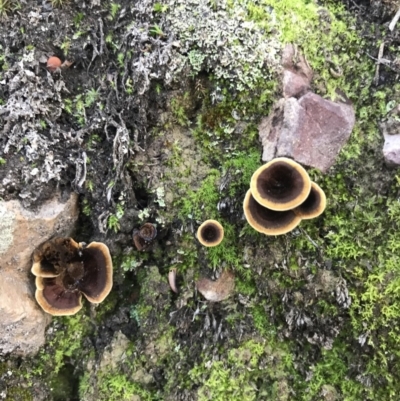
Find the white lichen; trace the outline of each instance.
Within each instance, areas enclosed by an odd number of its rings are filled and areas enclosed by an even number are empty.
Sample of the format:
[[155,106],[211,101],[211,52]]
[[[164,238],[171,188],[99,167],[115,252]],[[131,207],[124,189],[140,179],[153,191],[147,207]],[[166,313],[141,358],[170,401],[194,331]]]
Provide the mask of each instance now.
[[[278,52],[281,45],[277,34],[271,34],[249,19],[245,2],[237,2],[200,0],[169,0],[168,5],[168,10],[165,17],[167,26],[179,40],[179,45],[176,56],[179,60],[172,61],[176,69],[175,73],[178,74],[186,64],[190,64],[193,70],[197,73],[201,68],[214,74],[217,79],[226,79],[235,90],[254,87],[259,79],[271,77],[271,73],[279,64]],[[266,10],[272,14],[274,10]]]
[[11,211],[6,208],[5,203],[0,201],[0,234],[1,232],[0,241],[0,255],[6,251],[9,247],[13,241],[13,232],[14,230],[15,214]]

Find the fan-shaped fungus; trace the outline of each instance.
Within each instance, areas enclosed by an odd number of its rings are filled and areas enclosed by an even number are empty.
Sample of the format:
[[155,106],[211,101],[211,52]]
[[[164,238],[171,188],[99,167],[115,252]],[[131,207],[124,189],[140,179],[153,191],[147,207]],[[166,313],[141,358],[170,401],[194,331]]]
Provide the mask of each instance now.
[[255,200],[261,205],[273,210],[280,211],[284,211],[292,209],[303,203],[309,194],[311,187],[311,182],[307,172],[299,163],[287,158],[276,158],[257,169],[252,176],[250,186],[251,192]]
[[305,201],[300,205],[293,210],[297,215],[303,219],[311,219],[317,217],[322,214],[325,209],[326,205],[326,196],[324,192],[316,183],[312,182],[311,185],[311,190],[309,195]]
[[59,68],[61,67],[61,61],[58,57],[54,56],[51,56],[47,61],[47,68],[50,72],[54,72]]
[[201,244],[207,247],[213,247],[219,245],[223,239],[224,235],[224,230],[222,226],[218,221],[214,220],[205,220],[200,226],[197,231],[197,238]]
[[91,303],[101,303],[111,291],[113,280],[113,271],[112,260],[107,245],[94,241],[85,248],[70,238],[56,238],[46,242],[36,249],[33,256],[33,265],[31,271],[36,277],[36,290],[35,297],[40,306],[48,313],[54,315],[73,315],[82,308],[82,293]]
[[295,214],[292,210],[282,211],[277,211],[269,209],[259,204],[252,195],[251,190],[248,190],[245,197],[243,205],[244,212],[247,222],[257,231],[269,235],[280,235],[291,231],[301,222],[301,218]]

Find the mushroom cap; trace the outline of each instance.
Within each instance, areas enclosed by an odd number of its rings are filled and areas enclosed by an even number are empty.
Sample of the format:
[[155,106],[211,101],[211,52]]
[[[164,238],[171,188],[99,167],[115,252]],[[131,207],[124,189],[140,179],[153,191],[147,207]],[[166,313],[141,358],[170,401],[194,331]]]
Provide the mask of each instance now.
[[105,244],[98,242],[91,242],[86,248],[82,250],[82,255],[84,270],[84,276],[80,281],[78,287],[79,289],[88,300],[93,303],[99,303],[104,300],[112,289],[113,281],[113,265],[109,249]]
[[196,282],[196,286],[198,290],[203,296],[207,300],[215,302],[218,302],[226,299],[233,293],[235,285],[235,275],[230,271],[226,270],[223,271],[218,279],[214,281],[207,278],[202,278]]
[[322,214],[325,209],[326,205],[326,196],[323,190],[314,182],[311,183],[311,190],[309,195],[303,203],[293,210],[300,218],[305,219],[311,219],[317,217]]
[[54,72],[55,71],[59,68],[61,67],[61,61],[58,57],[54,56],[50,57],[49,57],[47,61],[47,68],[50,72]]
[[256,201],[252,194],[251,190],[248,190],[245,197],[243,205],[244,213],[247,221],[256,231],[268,235],[280,235],[291,231],[300,223],[301,218],[295,214],[292,210],[282,211],[278,211],[272,210],[261,205]]
[[201,244],[207,247],[212,247],[216,246],[220,244],[224,237],[224,230],[222,225],[218,221],[209,219],[203,222],[199,227],[197,231],[197,238]]
[[63,270],[67,268],[68,264],[79,258],[80,258],[79,253],[81,246],[71,238],[65,238],[57,237],[42,244],[37,248],[35,250],[33,254],[33,263],[31,271],[35,276],[44,277],[57,277]]
[[299,163],[287,158],[282,157],[274,159],[257,169],[253,174],[250,185],[250,189],[255,200],[261,205],[266,207],[271,210],[282,211],[293,209],[305,201],[311,189],[311,181],[305,169]]
[[35,298],[44,311],[52,315],[59,316],[68,315],[72,315],[78,312],[82,307],[82,301],[81,303],[82,295],[78,289],[70,290],[72,291],[66,290],[63,284],[61,275],[56,277],[42,277],[38,276],[35,281],[36,287]]
[[156,227],[151,223],[146,223],[140,228],[139,232],[139,236],[145,240],[146,241],[151,241],[156,237],[157,233]]

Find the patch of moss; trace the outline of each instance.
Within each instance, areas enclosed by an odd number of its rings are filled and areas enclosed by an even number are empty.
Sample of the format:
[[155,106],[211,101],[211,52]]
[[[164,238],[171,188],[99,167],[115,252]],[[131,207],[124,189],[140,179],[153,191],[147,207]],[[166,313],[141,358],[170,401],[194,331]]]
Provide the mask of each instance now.
[[285,350],[274,344],[274,347],[262,341],[250,340],[243,343],[237,348],[230,349],[225,356],[221,355],[218,361],[204,361],[189,372],[190,377],[194,384],[199,386],[197,393],[199,401],[212,400],[224,401],[231,400],[237,401],[241,400],[250,401],[261,399],[290,400],[290,395],[288,383],[291,379],[293,372],[293,366],[290,356]]

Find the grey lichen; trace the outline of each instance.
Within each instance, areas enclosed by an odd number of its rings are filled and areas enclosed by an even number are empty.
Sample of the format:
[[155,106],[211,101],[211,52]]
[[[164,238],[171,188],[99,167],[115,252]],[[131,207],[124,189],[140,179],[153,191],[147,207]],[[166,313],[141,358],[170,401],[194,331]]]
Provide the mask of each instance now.
[[4,202],[0,202],[0,234],[1,232],[0,239],[0,255],[5,252],[13,241],[13,235],[14,227],[15,215],[12,211],[8,210],[5,205]]
[[231,86],[239,90],[254,86],[260,78],[267,78],[278,65],[279,60],[278,53],[280,46],[278,36],[265,31],[247,17],[246,4],[230,7],[228,1],[213,2],[206,0],[169,0],[166,16],[167,23],[179,41],[178,53],[179,63],[175,61],[179,71],[186,65],[190,65],[196,73],[202,68],[213,73],[217,79],[224,79],[229,81]]

